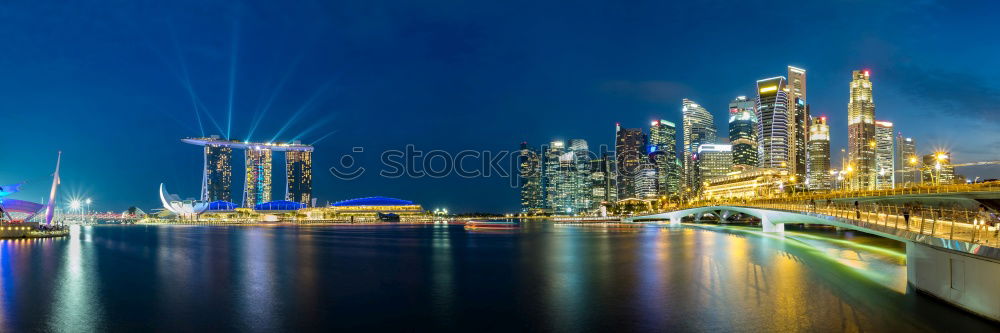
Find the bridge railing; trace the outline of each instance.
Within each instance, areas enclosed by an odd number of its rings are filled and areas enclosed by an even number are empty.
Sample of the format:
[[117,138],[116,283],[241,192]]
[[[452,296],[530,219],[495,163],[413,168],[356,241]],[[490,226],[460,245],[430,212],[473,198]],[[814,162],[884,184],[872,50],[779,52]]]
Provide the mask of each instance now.
[[726,205],[787,211],[820,216],[831,216],[864,227],[881,227],[877,229],[906,231],[939,238],[1000,247],[1000,221],[996,215],[982,210],[972,210],[960,207],[931,207],[916,205],[902,205],[871,203],[851,203],[827,201],[823,202],[813,201],[793,202],[776,199],[733,202],[719,202],[705,203],[678,208],[683,209],[700,207]]
[[780,194],[779,198],[822,199],[877,197],[907,195],[934,194],[959,193],[992,192],[1000,192],[1000,181],[987,182],[970,184],[950,184],[946,185],[924,184],[916,184],[904,187],[898,187],[890,189],[872,190],[864,190],[860,191],[854,190],[814,191],[794,191],[787,193]]

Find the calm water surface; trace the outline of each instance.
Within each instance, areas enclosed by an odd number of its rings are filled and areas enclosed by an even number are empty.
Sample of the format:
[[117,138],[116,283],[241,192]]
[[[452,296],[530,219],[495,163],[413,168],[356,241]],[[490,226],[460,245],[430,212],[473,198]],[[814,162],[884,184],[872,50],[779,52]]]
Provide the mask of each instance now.
[[418,225],[306,227],[284,226],[231,227],[211,226],[100,226],[76,228],[70,238],[28,241],[0,241],[0,331],[315,331],[331,329],[509,331],[855,331],[994,331],[998,326],[906,288],[903,249],[899,243],[858,233],[814,230],[790,231],[783,237],[760,233],[758,228],[705,226],[618,228],[555,225],[545,222],[530,222],[517,232],[467,232],[459,225]]

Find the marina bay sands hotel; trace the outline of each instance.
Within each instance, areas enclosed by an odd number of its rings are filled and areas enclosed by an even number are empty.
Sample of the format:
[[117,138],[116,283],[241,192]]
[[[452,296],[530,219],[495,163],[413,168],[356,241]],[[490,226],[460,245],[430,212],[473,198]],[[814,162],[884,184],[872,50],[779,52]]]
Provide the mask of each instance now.
[[231,189],[232,175],[232,157],[233,149],[245,149],[245,182],[242,206],[248,207],[272,201],[272,183],[271,179],[272,169],[272,152],[284,152],[287,184],[284,200],[306,204],[310,204],[312,185],[312,157],[313,147],[296,141],[289,143],[260,143],[220,139],[219,135],[205,138],[185,138],[180,141],[204,147],[204,167],[201,192],[201,201],[214,202],[218,201],[233,202]]

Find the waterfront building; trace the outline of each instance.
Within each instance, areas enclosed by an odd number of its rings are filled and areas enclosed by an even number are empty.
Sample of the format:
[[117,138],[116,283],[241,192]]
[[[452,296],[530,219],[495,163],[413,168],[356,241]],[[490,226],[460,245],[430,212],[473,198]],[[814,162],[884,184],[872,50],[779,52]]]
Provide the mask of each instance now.
[[286,191],[285,200],[309,205],[311,201],[312,181],[312,151],[304,150],[285,151],[286,169]]
[[644,149],[647,140],[645,134],[638,128],[622,129],[620,124],[616,124],[616,135],[615,154],[617,174],[618,195],[619,199],[636,198],[635,176],[638,172],[639,166],[647,158]]
[[875,149],[876,165],[876,189],[890,189],[895,187],[895,157],[894,136],[893,123],[885,121],[875,121],[875,139],[876,145]]
[[789,156],[789,113],[787,108],[788,98],[785,77],[779,77],[757,80],[757,95],[755,108],[757,117],[756,132],[758,140],[758,165],[763,168],[774,168],[787,169]]
[[729,140],[732,147],[733,167],[742,170],[754,168],[758,165],[757,137],[755,127],[756,127],[757,119],[754,111],[755,107],[755,101],[749,99],[745,96],[740,96],[729,103]]
[[522,142],[520,146],[520,152],[518,158],[519,176],[520,180],[519,184],[520,188],[521,204],[522,212],[535,214],[543,212],[545,207],[542,186],[542,171],[541,157],[538,151],[532,147],[528,146],[527,142]]
[[[215,201],[219,201],[232,202],[232,192],[231,188],[232,178],[232,148],[228,146],[219,144],[206,144],[204,147],[204,164],[202,184],[201,200],[210,202]],[[218,135],[214,137],[218,140]]]
[[699,148],[697,153],[694,158],[696,166],[695,171],[700,181],[693,190],[700,190],[705,182],[710,179],[725,176],[733,170],[732,145],[716,144],[702,144]]
[[706,180],[705,185],[701,192],[701,198],[710,200],[719,199],[753,199],[765,197],[781,192],[781,183],[787,176],[787,170],[782,169],[760,168],[744,170],[731,172],[721,177],[717,177]]
[[898,133],[896,141],[896,160],[895,164],[896,172],[898,178],[896,183],[900,186],[910,186],[918,184],[920,180],[919,166],[921,159],[916,153],[916,142],[913,138],[907,137],[903,137],[902,133]]
[[412,201],[379,196],[360,198],[341,201],[331,204],[326,207],[300,209],[299,213],[306,216],[305,220],[328,220],[350,221],[353,219],[357,221],[372,220],[377,220],[380,214],[394,214],[402,218],[426,216],[427,213],[422,206]]
[[827,117],[815,117],[811,122],[809,133],[808,149],[807,153],[808,157],[806,182],[809,190],[829,190],[832,188],[831,179],[831,167],[830,134],[829,126],[827,122]]
[[807,159],[807,152],[809,129],[810,114],[806,96],[806,70],[792,66],[788,66],[788,102],[791,104],[788,106],[789,116],[789,170],[800,179],[806,179]]
[[681,172],[677,157],[677,143],[676,139],[677,131],[675,123],[664,120],[656,120],[651,123],[648,151],[650,160],[655,166],[657,173],[657,194],[662,196],[675,194],[680,191],[681,179]]
[[921,171],[923,183],[937,185],[949,185],[955,183],[955,174],[952,162],[953,157],[950,152],[944,151],[925,155],[922,158],[922,164],[923,166]]
[[272,169],[272,150],[265,147],[260,147],[256,146],[245,150],[246,174],[243,207],[253,207],[258,204],[271,201],[271,192],[272,181],[271,177]]
[[854,70],[852,74],[852,80],[850,84],[850,99],[848,105],[848,164],[854,172],[849,175],[849,188],[856,190],[874,189],[876,182],[876,166],[875,149],[877,144],[875,140],[875,110],[872,93],[873,89],[869,70]]
[[695,170],[694,157],[701,145],[715,143],[717,134],[713,116],[703,107],[691,100],[683,98],[682,103],[683,131],[683,166],[684,184],[687,188],[696,189],[700,181]]

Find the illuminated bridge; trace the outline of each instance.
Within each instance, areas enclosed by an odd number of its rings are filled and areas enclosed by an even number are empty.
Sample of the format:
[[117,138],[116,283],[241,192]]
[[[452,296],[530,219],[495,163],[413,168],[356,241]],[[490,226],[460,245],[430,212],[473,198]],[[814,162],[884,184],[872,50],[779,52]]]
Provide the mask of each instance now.
[[786,224],[819,224],[860,231],[904,242],[906,246],[908,282],[917,289],[981,315],[1000,320],[1000,253],[1000,233],[989,226],[997,220],[996,214],[978,208],[980,204],[996,208],[1000,202],[1000,182],[978,184],[919,187],[879,191],[789,194],[777,197],[745,200],[697,202],[658,214],[626,218],[625,222],[649,222],[679,225],[685,217],[698,221],[705,215],[715,216],[721,222],[739,214],[758,217],[764,232],[782,233]]

